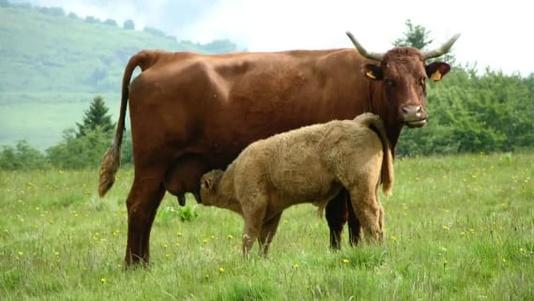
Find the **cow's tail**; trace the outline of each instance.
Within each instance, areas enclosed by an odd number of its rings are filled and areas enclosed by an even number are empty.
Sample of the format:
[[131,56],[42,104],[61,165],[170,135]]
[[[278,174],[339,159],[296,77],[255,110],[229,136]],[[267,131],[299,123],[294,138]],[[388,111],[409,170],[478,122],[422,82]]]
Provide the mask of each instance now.
[[125,118],[127,106],[127,102],[129,97],[129,85],[133,72],[136,67],[141,65],[143,60],[146,56],[144,52],[141,52],[130,58],[123,75],[120,111],[115,134],[111,147],[105,152],[102,161],[99,174],[99,183],[98,192],[101,197],[105,195],[107,191],[111,188],[114,183],[116,173],[120,165],[121,146],[125,127]]
[[383,122],[380,117],[374,114],[370,113],[364,113],[355,118],[354,120],[363,124],[367,126],[373,130],[379,137],[382,143],[383,149],[383,157],[381,169],[381,182],[383,191],[386,195],[390,195],[393,186],[394,180],[394,176],[393,159],[389,143]]

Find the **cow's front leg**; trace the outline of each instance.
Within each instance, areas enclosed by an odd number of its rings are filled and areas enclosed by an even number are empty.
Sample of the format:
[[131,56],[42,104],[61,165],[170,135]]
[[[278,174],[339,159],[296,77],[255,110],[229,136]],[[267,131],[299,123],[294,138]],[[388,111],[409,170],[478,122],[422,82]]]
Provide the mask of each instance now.
[[361,234],[361,227],[360,222],[354,212],[350,198],[347,196],[346,200],[348,215],[348,220],[349,238],[349,242],[351,246],[356,246],[360,240]]
[[325,216],[329,227],[330,235],[330,247],[334,250],[339,250],[341,246],[341,234],[344,226],[347,221],[348,217],[347,203],[348,195],[347,191],[343,189],[341,192],[328,203],[325,209]]

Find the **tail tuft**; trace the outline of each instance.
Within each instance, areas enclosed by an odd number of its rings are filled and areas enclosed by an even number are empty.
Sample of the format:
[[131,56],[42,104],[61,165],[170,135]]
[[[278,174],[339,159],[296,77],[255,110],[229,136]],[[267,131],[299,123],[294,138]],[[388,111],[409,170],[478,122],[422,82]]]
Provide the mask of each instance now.
[[120,154],[123,135],[125,127],[125,117],[129,95],[129,84],[134,70],[137,66],[141,66],[147,57],[147,53],[143,51],[130,58],[123,75],[121,101],[119,117],[112,146],[107,150],[103,157],[99,175],[99,183],[98,192],[100,197],[103,197],[112,186],[115,181],[115,176],[120,166]]
[[99,175],[99,183],[98,192],[100,197],[103,197],[112,186],[115,181],[115,177],[116,173],[119,168],[120,164],[120,150],[113,146],[106,151],[103,157]]

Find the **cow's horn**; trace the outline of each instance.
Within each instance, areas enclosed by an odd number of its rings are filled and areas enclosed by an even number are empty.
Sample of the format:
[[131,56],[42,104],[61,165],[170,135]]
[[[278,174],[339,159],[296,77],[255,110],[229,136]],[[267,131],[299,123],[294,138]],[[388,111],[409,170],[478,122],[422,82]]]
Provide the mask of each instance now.
[[456,41],[460,36],[459,32],[458,34],[456,34],[440,47],[436,49],[429,51],[423,52],[424,60],[428,59],[438,57],[450,51],[451,48]]
[[363,47],[354,37],[351,33],[347,31],[346,33],[349,38],[352,42],[360,54],[365,57],[369,59],[380,61],[381,61],[384,55],[383,53],[370,53],[366,51]]

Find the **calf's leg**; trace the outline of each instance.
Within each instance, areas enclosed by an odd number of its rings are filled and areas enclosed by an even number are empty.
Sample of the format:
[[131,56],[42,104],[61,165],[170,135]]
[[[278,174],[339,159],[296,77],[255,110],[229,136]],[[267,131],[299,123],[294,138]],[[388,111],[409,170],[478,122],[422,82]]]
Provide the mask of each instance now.
[[379,201],[379,225],[380,229],[384,234],[384,229],[385,225],[384,220],[384,209],[381,203]]
[[276,215],[264,223],[262,227],[260,235],[258,239],[261,254],[266,257],[268,252],[269,247],[276,232],[281,218],[281,213]]
[[366,240],[383,242],[383,211],[382,207],[378,201],[374,187],[360,187],[351,190],[351,201],[355,214],[360,222],[366,236]]
[[267,205],[266,207],[267,202],[265,196],[257,196],[248,198],[241,203],[242,208],[243,212],[244,222],[244,230],[243,234],[242,247],[243,255],[247,257],[251,249],[254,242],[259,236],[262,230],[263,221],[265,216]]

